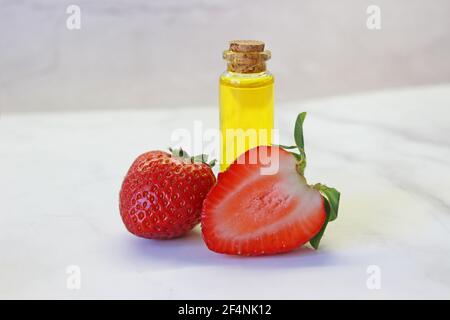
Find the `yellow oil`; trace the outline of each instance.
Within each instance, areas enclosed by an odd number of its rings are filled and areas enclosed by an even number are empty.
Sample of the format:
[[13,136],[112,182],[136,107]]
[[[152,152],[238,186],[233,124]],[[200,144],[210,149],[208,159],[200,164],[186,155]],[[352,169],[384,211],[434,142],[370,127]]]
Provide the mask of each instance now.
[[259,73],[244,74],[227,71],[220,78],[220,91],[219,95],[220,105],[221,154],[220,170],[223,171],[241,154],[249,149],[259,145],[270,145],[272,141],[272,133],[274,118],[274,77],[267,71]]

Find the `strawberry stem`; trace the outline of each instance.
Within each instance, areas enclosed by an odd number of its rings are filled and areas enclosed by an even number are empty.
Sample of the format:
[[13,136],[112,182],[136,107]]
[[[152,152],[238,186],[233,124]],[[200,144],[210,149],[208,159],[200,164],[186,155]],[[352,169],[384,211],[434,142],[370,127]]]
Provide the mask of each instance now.
[[297,160],[297,170],[299,174],[303,175],[306,167],[306,155],[304,146],[303,123],[306,117],[307,112],[301,112],[297,117],[295,124],[294,135],[294,139],[296,144],[295,146],[277,145],[280,147],[287,150],[298,149],[299,153],[291,152]]

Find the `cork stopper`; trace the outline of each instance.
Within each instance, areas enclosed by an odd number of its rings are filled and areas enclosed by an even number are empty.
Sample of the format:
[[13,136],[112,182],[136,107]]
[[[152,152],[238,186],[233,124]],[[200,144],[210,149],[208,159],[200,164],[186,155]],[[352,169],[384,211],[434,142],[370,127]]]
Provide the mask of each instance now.
[[232,72],[243,73],[258,73],[266,70],[266,61],[270,59],[270,51],[264,51],[265,44],[261,41],[255,40],[234,40],[229,42],[229,50],[224,51],[223,56],[226,61],[227,59],[227,70]]
[[229,42],[229,50],[235,52],[260,52],[264,51],[264,49],[265,43],[261,41],[255,40],[233,40]]

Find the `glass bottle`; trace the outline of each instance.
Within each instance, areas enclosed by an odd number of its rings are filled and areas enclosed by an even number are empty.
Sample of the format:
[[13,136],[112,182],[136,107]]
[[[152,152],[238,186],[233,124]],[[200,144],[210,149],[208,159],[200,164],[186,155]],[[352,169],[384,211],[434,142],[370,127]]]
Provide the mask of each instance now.
[[240,154],[258,145],[270,145],[272,141],[272,133],[274,118],[274,77],[266,68],[266,61],[270,59],[271,55],[270,51],[264,50],[264,42],[252,40],[238,40],[230,42],[229,50],[224,51],[223,57],[227,62],[227,69],[220,77],[220,88],[219,92],[220,112],[221,150],[220,170],[224,171]]

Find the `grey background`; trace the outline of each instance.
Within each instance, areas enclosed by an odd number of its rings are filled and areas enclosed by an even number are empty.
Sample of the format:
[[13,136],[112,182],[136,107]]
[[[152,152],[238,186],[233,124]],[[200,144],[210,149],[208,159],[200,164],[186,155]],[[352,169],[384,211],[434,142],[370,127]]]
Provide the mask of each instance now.
[[[226,68],[220,54],[227,46],[227,40],[252,38],[264,40],[274,56],[268,66],[276,76],[276,100],[280,102],[398,87],[450,82],[450,0],[380,0],[376,1],[354,0],[220,1],[216,0],[156,1],[134,0],[67,1],[47,0],[36,1],[0,0],[0,112],[55,111],[113,109],[160,108],[209,105],[215,107],[217,100],[218,75]],[[81,30],[70,31],[66,27],[66,8],[70,3],[81,6]],[[367,8],[371,3],[381,7],[382,29],[377,32],[366,28]]]

